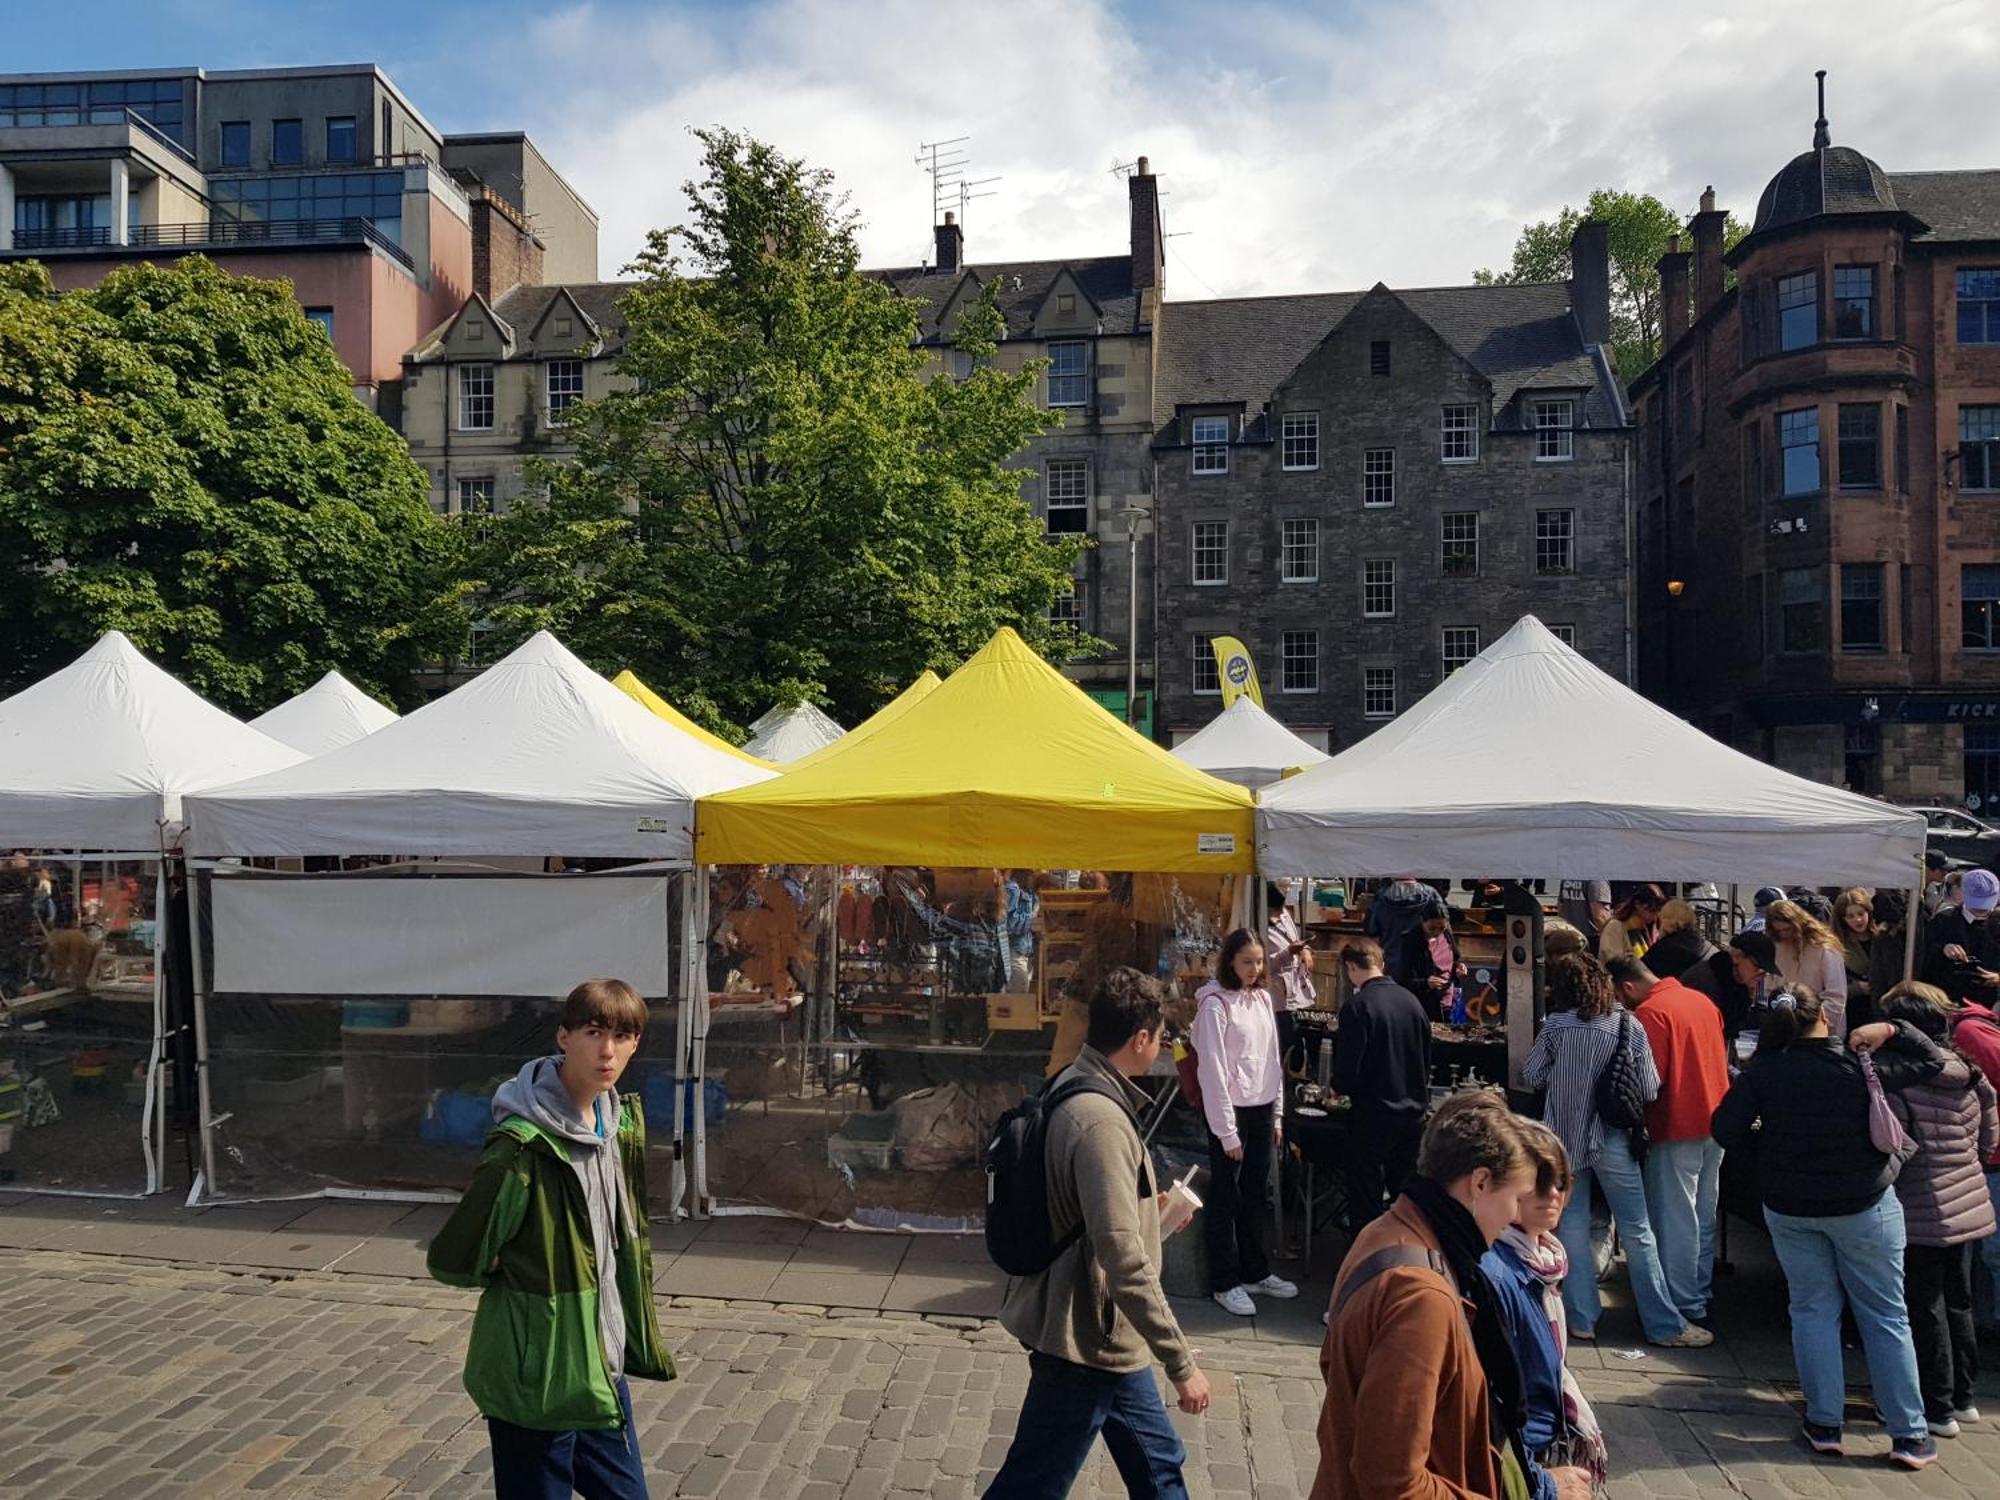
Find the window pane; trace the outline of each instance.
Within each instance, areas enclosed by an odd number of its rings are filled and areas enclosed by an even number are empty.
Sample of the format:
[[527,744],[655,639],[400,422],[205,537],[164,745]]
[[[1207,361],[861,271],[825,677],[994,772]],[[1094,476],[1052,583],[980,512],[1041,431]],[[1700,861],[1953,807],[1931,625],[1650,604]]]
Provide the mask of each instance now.
[[273,120],[271,161],[275,164],[297,164],[303,161],[303,122],[297,119]]
[[1446,576],[1459,577],[1476,575],[1478,568],[1478,512],[1466,513],[1446,513],[1441,518],[1441,572]]
[[1281,690],[1287,692],[1315,692],[1319,686],[1319,657],[1318,632],[1314,630],[1284,631],[1281,636]]
[[1191,639],[1192,690],[1199,695],[1216,695],[1220,693],[1220,678],[1210,635],[1196,634]]
[[1572,430],[1574,423],[1574,402],[1567,400],[1545,400],[1533,402],[1532,417],[1537,439],[1536,456],[1538,460],[1565,460],[1572,456]]
[[1779,346],[1782,351],[1808,347],[1818,342],[1817,274],[1810,272],[1778,280],[1777,295],[1779,314]]
[[1843,405],[1838,409],[1839,437],[1839,482],[1842,488],[1875,489],[1880,484],[1880,409],[1875,405]]
[[1194,474],[1223,474],[1228,470],[1230,420],[1223,417],[1196,417],[1191,424],[1192,459],[1191,467]]
[[1442,662],[1444,674],[1448,675],[1476,657],[1479,651],[1479,630],[1475,627],[1455,627],[1445,629],[1442,634]]
[[329,117],[326,122],[326,159],[330,162],[353,162],[356,158],[356,123],[354,117]]
[[1565,574],[1574,571],[1573,537],[1574,512],[1569,510],[1550,510],[1536,512],[1536,541],[1535,562],[1537,574]]
[[1449,405],[1441,409],[1441,459],[1446,462],[1469,462],[1478,457],[1477,405]]
[[1815,494],[1821,487],[1818,435],[1818,413],[1816,408],[1780,413],[1778,418],[1782,465],[1783,495]]
[[1392,718],[1396,711],[1395,669],[1391,667],[1371,667],[1363,670],[1363,705],[1364,717],[1372,719]]
[[1873,337],[1874,332],[1874,284],[1875,272],[1873,266],[1847,266],[1836,268],[1834,278],[1834,337],[1838,339],[1857,339]]
[[1395,503],[1395,450],[1391,448],[1372,448],[1364,451],[1364,504],[1370,506],[1387,506]]
[[1194,522],[1192,529],[1191,564],[1192,581],[1196,584],[1226,584],[1228,575],[1227,523],[1220,521]]
[[1363,562],[1363,615],[1368,618],[1386,618],[1395,615],[1395,562],[1391,559],[1372,559]]
[[1282,419],[1281,438],[1281,466],[1287,470],[1309,470],[1318,468],[1318,413],[1286,413]]
[[1884,566],[1880,564],[1843,564],[1840,569],[1841,587],[1841,642],[1843,650],[1854,651],[1880,650],[1886,647],[1884,600]]
[[248,122],[224,122],[221,127],[220,142],[221,164],[226,167],[242,167],[250,165],[250,127]]
[[1820,649],[1824,634],[1823,624],[1824,604],[1816,571],[1809,569],[1783,570],[1779,576],[1782,650],[1789,652],[1811,652]]
[[2000,405],[1961,406],[1959,410],[1960,488],[1967,490],[2000,490]]
[[1964,343],[2000,343],[2000,267],[1961,269],[1956,276],[1957,324],[1959,342]]
[[1088,461],[1079,459],[1052,459],[1046,464],[1044,487],[1047,530],[1055,534],[1085,534],[1089,531],[1090,469]]
[[1282,526],[1281,577],[1284,582],[1315,582],[1319,575],[1319,522],[1310,518],[1285,519]]

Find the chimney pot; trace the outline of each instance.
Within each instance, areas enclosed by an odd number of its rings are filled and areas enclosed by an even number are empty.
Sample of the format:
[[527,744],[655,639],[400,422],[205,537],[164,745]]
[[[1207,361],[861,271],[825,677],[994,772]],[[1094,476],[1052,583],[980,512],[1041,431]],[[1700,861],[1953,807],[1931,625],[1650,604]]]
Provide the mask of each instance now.
[[1700,198],[1700,208],[1702,212],[1712,212],[1715,208],[1715,196],[1713,186],[1706,186]]
[[1693,241],[1693,312],[1697,319],[1706,315],[1723,295],[1725,274],[1723,241],[1727,215],[1716,208],[1713,187],[1701,194],[1701,210],[1693,219],[1690,227]]
[[944,215],[944,221],[946,225],[955,225],[956,221],[955,215],[955,211],[947,210]]
[[1148,156],[1142,155],[1137,159],[1136,170],[1136,176],[1151,176],[1149,160]]

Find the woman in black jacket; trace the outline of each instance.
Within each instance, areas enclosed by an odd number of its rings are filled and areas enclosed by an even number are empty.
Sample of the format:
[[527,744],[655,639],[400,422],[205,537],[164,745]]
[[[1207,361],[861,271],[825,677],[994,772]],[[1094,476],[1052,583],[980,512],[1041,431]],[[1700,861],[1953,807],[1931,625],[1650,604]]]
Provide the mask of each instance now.
[[1467,975],[1450,922],[1450,910],[1444,901],[1438,898],[1425,908],[1421,923],[1404,937],[1402,960],[1405,986],[1423,1002],[1435,1021],[1450,1021],[1452,987],[1463,985]]
[[[1843,1290],[1861,1333],[1875,1399],[1892,1434],[1892,1460],[1914,1470],[1934,1462],[1937,1449],[1926,1424],[1904,1294],[1905,1229],[1901,1205],[1892,1189],[1897,1165],[1870,1140],[1868,1089],[1860,1058],[1828,1033],[1818,993],[1796,984],[1767,1003],[1756,1054],[1715,1111],[1711,1134],[1729,1152],[1755,1149],[1757,1177],[1768,1229],[1787,1280],[1795,1360],[1806,1399],[1805,1437],[1817,1453],[1841,1454],[1845,1387],[1840,1332]],[[1873,1061],[1884,1088],[1899,1088],[1934,1076],[1945,1066],[1946,1054],[1913,1026],[1883,1023],[1858,1030],[1851,1039],[1856,1048],[1876,1049]]]

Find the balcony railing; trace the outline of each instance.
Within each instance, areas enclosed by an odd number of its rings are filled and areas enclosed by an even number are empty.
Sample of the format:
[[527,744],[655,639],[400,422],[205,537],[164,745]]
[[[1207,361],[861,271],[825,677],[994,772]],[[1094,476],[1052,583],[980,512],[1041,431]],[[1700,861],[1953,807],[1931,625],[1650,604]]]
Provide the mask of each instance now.
[[187,163],[194,164],[196,159],[189,150],[144,117],[120,105],[70,106],[15,107],[0,108],[0,128],[63,128],[83,125],[122,124],[135,128]]
[[[255,221],[216,220],[204,223],[131,226],[128,235],[128,246],[188,249],[253,245],[288,245],[362,240],[384,251],[407,268],[415,269],[411,256],[370,219],[356,217],[332,219]],[[15,230],[15,250],[93,248],[111,246],[109,227]]]

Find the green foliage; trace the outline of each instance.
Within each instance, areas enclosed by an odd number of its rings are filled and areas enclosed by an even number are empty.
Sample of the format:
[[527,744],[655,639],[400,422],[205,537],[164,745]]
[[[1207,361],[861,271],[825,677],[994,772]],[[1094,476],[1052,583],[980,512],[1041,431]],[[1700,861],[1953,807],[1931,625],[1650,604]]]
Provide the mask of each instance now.
[[687,222],[650,235],[622,309],[628,326],[617,366],[632,386],[570,410],[576,459],[538,467],[549,501],[476,523],[471,573],[485,589],[491,643],[497,650],[548,627],[601,670],[629,667],[691,715],[727,733],[776,704],[816,699],[851,724],[928,667],[949,670],[1006,624],[1058,661],[1096,645],[1046,621],[1081,544],[1047,539],[1008,461],[1053,419],[1032,402],[1036,368],[1006,373],[992,363],[1003,324],[991,293],[968,311],[956,334],[965,379],[934,372],[916,341],[918,308],[858,270],[853,220],[827,174],[733,131],[702,131],[704,178],[686,185]]
[[[1583,210],[1565,205],[1557,217],[1524,226],[1507,270],[1475,270],[1474,282],[1483,285],[1567,280],[1570,273],[1570,240],[1576,228],[1587,217],[1606,222],[1611,274],[1612,354],[1615,371],[1627,382],[1645,370],[1659,354],[1662,316],[1657,261],[1667,253],[1670,238],[1684,233],[1684,219],[1655,196],[1601,188],[1593,192]],[[1731,215],[1725,222],[1724,250],[1734,246],[1747,228]]]
[[206,697],[240,714],[267,708],[337,667],[359,684],[405,705],[418,698],[411,675],[424,661],[455,653],[463,640],[466,612],[454,596],[455,537],[430,508],[426,479],[394,432],[361,405],[323,333],[303,316],[287,284],[230,275],[195,255],[172,266],[122,267],[97,288],[54,298],[46,271],[34,262],[0,267],[0,667],[10,692],[65,664],[113,627]]

